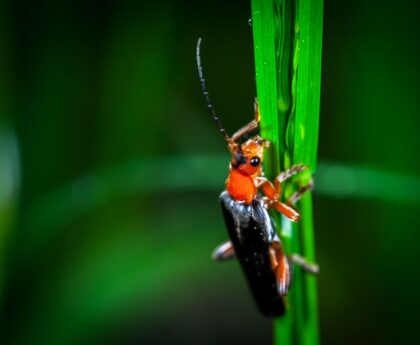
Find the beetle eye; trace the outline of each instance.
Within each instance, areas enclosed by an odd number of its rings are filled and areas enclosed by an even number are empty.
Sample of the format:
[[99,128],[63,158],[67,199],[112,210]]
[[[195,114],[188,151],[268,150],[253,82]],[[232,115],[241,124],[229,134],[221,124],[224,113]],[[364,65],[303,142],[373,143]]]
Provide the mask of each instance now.
[[259,157],[255,157],[257,156],[253,157],[250,160],[250,165],[254,167],[258,166],[260,162],[260,161]]

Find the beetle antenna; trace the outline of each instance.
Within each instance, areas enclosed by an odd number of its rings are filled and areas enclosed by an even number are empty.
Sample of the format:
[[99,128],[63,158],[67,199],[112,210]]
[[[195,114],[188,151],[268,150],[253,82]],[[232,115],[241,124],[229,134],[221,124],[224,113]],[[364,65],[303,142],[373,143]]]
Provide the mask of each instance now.
[[207,105],[207,106],[210,111],[213,118],[213,119],[219,128],[219,130],[222,134],[227,142],[231,142],[230,138],[226,132],[223,125],[221,121],[216,113],[214,108],[210,101],[209,92],[207,91],[206,84],[202,68],[201,63],[200,51],[201,37],[199,37],[197,42],[196,55],[197,65],[199,78],[201,83],[202,92],[205,98]]

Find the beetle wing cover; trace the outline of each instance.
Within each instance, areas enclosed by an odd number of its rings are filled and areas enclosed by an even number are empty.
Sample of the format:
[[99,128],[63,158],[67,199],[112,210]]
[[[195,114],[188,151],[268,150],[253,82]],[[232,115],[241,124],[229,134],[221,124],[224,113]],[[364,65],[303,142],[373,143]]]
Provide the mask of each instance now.
[[270,245],[275,233],[272,222],[267,211],[260,200],[256,199],[249,205],[233,200],[227,192],[223,192],[220,197],[223,214],[230,239],[234,247],[236,255],[239,260],[257,304],[262,313],[270,317],[278,316],[284,314],[285,310],[283,299],[279,294],[277,290],[276,280],[274,272],[272,268],[270,257]]

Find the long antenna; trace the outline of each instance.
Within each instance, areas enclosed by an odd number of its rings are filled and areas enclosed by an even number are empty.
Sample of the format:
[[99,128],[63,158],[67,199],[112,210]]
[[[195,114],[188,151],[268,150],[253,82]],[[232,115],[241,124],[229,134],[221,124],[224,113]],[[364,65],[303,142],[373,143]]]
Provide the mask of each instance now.
[[202,92],[205,98],[208,108],[210,111],[213,118],[213,119],[219,128],[219,130],[222,134],[227,142],[231,141],[228,135],[225,130],[223,125],[215,111],[214,107],[211,103],[209,95],[209,92],[207,91],[206,84],[203,73],[201,63],[200,51],[201,37],[198,39],[196,51],[197,66],[198,70],[199,77],[201,84]]

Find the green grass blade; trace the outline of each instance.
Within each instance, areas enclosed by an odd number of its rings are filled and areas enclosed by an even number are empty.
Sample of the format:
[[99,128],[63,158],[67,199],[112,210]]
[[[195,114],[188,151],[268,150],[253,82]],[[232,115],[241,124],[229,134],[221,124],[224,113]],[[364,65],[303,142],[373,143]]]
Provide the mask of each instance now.
[[297,1],[296,6],[298,7],[295,26],[295,31],[297,42],[298,55],[297,60],[297,84],[295,128],[293,160],[297,163],[302,163],[308,165],[313,172],[316,168],[319,120],[320,96],[321,64],[322,40],[323,0],[306,0],[304,1]]
[[[322,36],[323,4],[322,0],[296,1],[295,34],[295,42],[296,59],[294,67],[297,73],[296,98],[296,108],[294,128],[293,164],[302,163],[310,167],[313,172],[316,167],[318,135],[320,99]],[[295,301],[296,319],[296,344],[317,344],[319,340],[317,306],[316,278],[297,270],[298,273],[292,297]],[[307,194],[298,205],[302,215],[302,222],[295,229],[295,234],[292,238],[293,248],[311,262],[315,261],[313,220],[311,195]]]
[[283,150],[283,143],[279,134],[280,132],[281,124],[285,124],[284,119],[280,119],[277,112],[277,82],[275,77],[277,68],[276,65],[275,40],[276,31],[274,13],[274,9],[272,1],[255,0],[251,2],[252,6],[252,16],[256,73],[256,84],[260,113],[262,114],[260,123],[262,135],[271,142],[271,148],[267,154],[264,167],[268,177],[273,177],[279,171],[280,163],[280,154]]
[[[261,135],[271,141],[273,146],[265,163],[269,178],[276,175],[280,170],[294,164],[307,164],[311,171],[315,171],[318,136],[322,31],[322,18],[323,4],[321,0],[306,1],[252,0],[252,7],[257,91],[261,114]],[[318,344],[318,329],[315,279],[296,271],[292,290],[288,297],[289,310],[285,316],[275,321],[275,344]],[[286,220],[282,221],[281,235],[287,252],[298,252],[311,261],[315,260],[314,249],[312,207],[311,195],[307,194],[301,201],[299,207],[302,214],[302,220],[299,229]],[[272,46],[276,49],[273,57]]]

